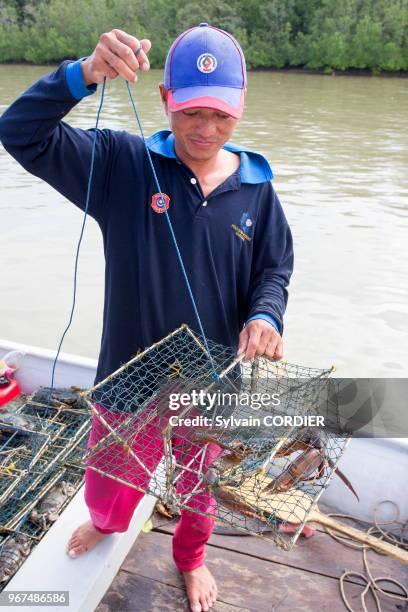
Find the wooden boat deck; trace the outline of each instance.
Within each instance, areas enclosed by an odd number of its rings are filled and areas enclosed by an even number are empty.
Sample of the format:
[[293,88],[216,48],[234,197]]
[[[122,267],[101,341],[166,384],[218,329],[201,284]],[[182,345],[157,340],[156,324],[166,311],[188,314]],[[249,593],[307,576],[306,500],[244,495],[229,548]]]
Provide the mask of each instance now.
[[[340,544],[319,528],[315,535],[308,539],[301,537],[293,551],[286,552],[257,537],[213,534],[207,546],[207,564],[216,577],[219,588],[219,599],[211,610],[215,612],[261,611],[308,612],[342,612],[346,609],[340,596],[339,578],[345,568],[364,573],[362,552]],[[155,522],[160,527],[149,533],[140,535],[95,612],[158,612],[173,611],[188,612],[188,608],[181,578],[172,561],[171,538],[175,522],[166,524],[163,517],[155,515]],[[374,577],[391,576],[408,585],[408,568],[397,561],[370,551],[368,555],[370,568]],[[360,596],[362,589],[357,578],[353,578],[347,582],[346,591],[354,611],[361,610]],[[379,595],[383,612],[408,610],[406,602]],[[398,594],[397,586],[382,584],[383,588]],[[368,599],[367,607],[369,612],[376,609],[373,600]]]

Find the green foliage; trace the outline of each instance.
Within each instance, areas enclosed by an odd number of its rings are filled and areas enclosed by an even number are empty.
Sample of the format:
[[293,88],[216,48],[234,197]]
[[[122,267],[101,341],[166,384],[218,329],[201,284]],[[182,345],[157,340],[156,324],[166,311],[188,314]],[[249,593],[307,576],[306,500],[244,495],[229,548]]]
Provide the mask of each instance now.
[[374,72],[408,70],[408,0],[289,0],[205,0],[131,0],[21,0],[0,0],[0,61],[48,62],[87,55],[93,50],[101,33],[117,27],[141,38],[148,37],[153,41],[150,56],[152,66],[162,66],[170,44],[180,32],[202,21],[206,21],[235,35],[243,47],[249,67],[278,68],[293,66],[327,71],[353,69],[368,69]]
[[[314,10],[303,16],[302,30],[298,31],[293,46],[292,65],[303,65],[307,68],[329,70],[335,69],[344,70],[348,68],[361,69],[369,69],[376,73],[382,70],[406,70],[408,62],[408,0],[345,0],[338,2],[331,0],[324,0],[315,5]],[[302,0],[298,0],[299,6]]]

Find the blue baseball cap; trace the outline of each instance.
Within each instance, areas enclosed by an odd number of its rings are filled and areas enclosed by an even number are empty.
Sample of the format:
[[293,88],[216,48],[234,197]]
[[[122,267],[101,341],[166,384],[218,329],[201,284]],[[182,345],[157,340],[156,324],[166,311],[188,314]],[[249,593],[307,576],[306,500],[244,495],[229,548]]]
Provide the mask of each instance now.
[[247,83],[245,59],[241,48],[237,41],[229,33],[202,22],[199,26],[191,28],[180,35],[173,43],[167,55],[165,66],[164,85],[168,92],[167,102],[169,111],[174,112],[197,107],[210,108],[224,112],[235,118],[240,118],[243,112],[244,104],[244,96]]

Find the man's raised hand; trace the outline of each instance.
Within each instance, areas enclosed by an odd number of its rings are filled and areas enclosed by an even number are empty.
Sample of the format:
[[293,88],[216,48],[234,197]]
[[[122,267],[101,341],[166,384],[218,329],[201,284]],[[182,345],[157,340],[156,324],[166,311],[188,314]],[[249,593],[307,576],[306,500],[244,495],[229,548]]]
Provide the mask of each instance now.
[[263,356],[275,360],[281,359],[283,355],[283,342],[282,338],[273,325],[261,319],[254,319],[247,324],[241,332],[239,338],[238,356],[245,353],[244,361],[249,361],[255,356]]
[[102,34],[95,49],[91,55],[81,63],[84,80],[87,86],[94,83],[102,83],[104,78],[110,79],[114,79],[118,76],[122,76],[126,80],[132,82],[137,82],[137,73],[139,69],[146,71],[149,70],[150,66],[147,55],[151,47],[151,42],[147,39],[138,40],[138,39],[121,30],[113,29],[112,31]]

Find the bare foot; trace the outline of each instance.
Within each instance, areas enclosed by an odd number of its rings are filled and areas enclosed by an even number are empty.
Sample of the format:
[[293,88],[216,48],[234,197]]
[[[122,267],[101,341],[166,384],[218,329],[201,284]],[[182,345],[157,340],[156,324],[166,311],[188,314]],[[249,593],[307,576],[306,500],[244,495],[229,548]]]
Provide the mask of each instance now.
[[192,612],[205,612],[209,610],[215,602],[217,595],[217,585],[212,575],[206,566],[204,565],[188,572],[183,572],[190,607]]
[[75,558],[90,550],[101,540],[105,538],[107,534],[102,533],[95,528],[91,520],[79,526],[73,533],[67,545],[67,553],[71,558]]

